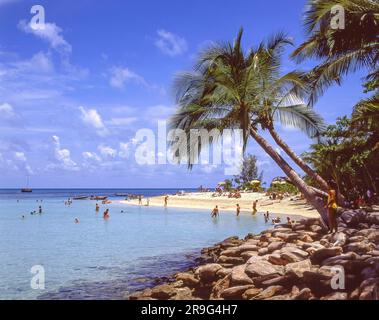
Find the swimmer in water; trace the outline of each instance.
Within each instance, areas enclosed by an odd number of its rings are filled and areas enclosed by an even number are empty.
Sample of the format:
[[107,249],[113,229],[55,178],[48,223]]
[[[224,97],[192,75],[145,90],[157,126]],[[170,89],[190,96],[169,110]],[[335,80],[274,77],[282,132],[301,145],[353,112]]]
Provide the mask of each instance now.
[[99,204],[97,202],[96,204],[96,209],[95,207],[96,212],[98,212],[100,208]]
[[110,215],[109,214],[109,209],[106,209],[103,214],[103,217],[104,219],[108,219]]
[[42,214],[42,208],[43,207],[39,206],[39,214]]
[[78,218],[75,218],[75,224],[81,223],[80,222]]

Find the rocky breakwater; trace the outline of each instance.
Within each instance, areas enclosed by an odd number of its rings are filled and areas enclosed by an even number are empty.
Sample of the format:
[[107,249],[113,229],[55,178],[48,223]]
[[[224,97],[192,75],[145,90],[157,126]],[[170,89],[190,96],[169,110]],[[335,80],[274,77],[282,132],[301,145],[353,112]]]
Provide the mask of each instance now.
[[[341,211],[339,221],[339,233],[327,234],[318,219],[303,219],[291,227],[280,225],[256,235],[249,235],[242,239],[231,237],[212,247],[203,249],[203,264],[188,271],[175,274],[172,281],[128,296],[129,299],[169,299],[173,300],[192,299],[216,299],[279,300],[310,300],[314,299],[331,300],[346,300],[350,299],[373,300],[379,299],[379,216],[372,216],[363,211]],[[337,288],[331,284],[335,281]],[[339,278],[334,281],[336,274]]]

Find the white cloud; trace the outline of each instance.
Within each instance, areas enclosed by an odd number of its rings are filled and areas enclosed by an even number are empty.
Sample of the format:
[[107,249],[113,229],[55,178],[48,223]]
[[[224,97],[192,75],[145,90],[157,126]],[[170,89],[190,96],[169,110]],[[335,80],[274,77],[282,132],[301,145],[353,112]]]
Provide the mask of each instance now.
[[97,133],[102,136],[107,134],[108,132],[107,128],[106,128],[100,115],[97,111],[96,109],[87,109],[80,105],[79,109],[81,113],[81,120],[87,125],[96,129]]
[[120,145],[119,150],[120,148],[119,153],[119,157],[122,158],[128,158],[128,157],[130,153],[130,144],[129,142],[125,143],[121,142]]
[[23,170],[29,174],[31,174],[30,175],[34,173],[31,167],[28,163],[27,157],[25,156],[24,152],[16,151],[18,152],[14,152],[14,159],[16,163],[15,164],[12,160],[8,160],[7,162],[9,166],[16,170]]
[[32,59],[15,62],[14,65],[16,67],[16,71],[22,72],[26,72],[49,73],[53,71],[54,69],[53,64],[51,59],[51,55],[40,52],[36,54],[31,58]]
[[125,67],[114,67],[110,69],[111,78],[110,76],[110,82],[109,82],[112,87],[119,88],[119,89],[124,88],[126,83],[130,82],[141,85],[146,86],[148,86],[144,78],[129,69]]
[[152,121],[163,120],[167,119],[176,111],[175,107],[171,106],[159,105],[155,105],[157,106],[151,106],[145,109],[146,110],[145,112],[146,118]]
[[18,25],[18,28],[23,31],[34,35],[48,42],[51,47],[57,51],[61,53],[71,53],[72,49],[71,45],[65,40],[61,34],[62,29],[55,24],[56,23],[51,23],[45,22],[44,28],[32,28],[31,25],[24,20],[21,20]]
[[107,125],[120,126],[126,126],[130,125],[139,119],[136,118],[138,117],[123,117],[121,118],[113,118],[108,121],[106,121]]
[[15,158],[20,161],[27,161],[25,154],[22,152],[15,152]]
[[55,159],[59,162],[58,166],[64,169],[69,170],[73,170],[75,171],[79,169],[77,165],[71,158],[71,154],[69,150],[67,149],[62,149],[60,143],[60,138],[55,135],[51,137],[55,146]]
[[201,165],[200,163],[201,169],[201,171],[208,174],[209,173],[213,172],[217,167],[217,165]]
[[8,118],[8,119],[11,118],[15,117],[16,114],[15,113],[13,108],[10,104],[6,103],[2,103],[4,104],[0,104],[0,113],[1,117]]
[[101,159],[95,152],[91,152],[85,151],[87,152],[83,152],[82,155],[85,160],[93,160],[98,162],[102,160]]
[[113,158],[115,158],[117,154],[117,150],[114,149],[109,146],[101,145],[100,146],[99,144],[98,149],[100,153],[100,154],[106,157]]
[[185,39],[177,35],[167,31],[163,30],[159,30],[157,31],[158,37],[155,42],[156,47],[160,49],[163,53],[168,55],[172,57],[175,56],[182,54],[186,51],[187,51],[188,47],[187,43]]

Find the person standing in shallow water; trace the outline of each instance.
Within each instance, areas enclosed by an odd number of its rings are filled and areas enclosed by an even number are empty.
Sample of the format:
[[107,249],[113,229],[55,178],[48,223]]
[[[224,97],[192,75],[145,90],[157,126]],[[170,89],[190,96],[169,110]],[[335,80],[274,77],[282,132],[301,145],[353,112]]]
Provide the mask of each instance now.
[[240,214],[240,206],[238,203],[236,206],[236,216],[238,217]]
[[219,210],[217,204],[213,210],[212,209],[211,216],[213,218],[217,218],[219,215]]
[[337,209],[338,207],[336,198],[336,194],[335,185],[334,181],[330,181],[329,184],[328,197],[326,206],[328,213],[329,229],[329,233],[337,232],[338,230],[337,217]]
[[258,200],[255,200],[253,203],[253,214],[254,216],[257,212],[257,206]]
[[98,203],[96,203],[96,209],[95,207],[96,212],[99,212],[100,207]]
[[164,207],[167,207],[168,203],[168,199],[169,197],[167,194],[164,198]]

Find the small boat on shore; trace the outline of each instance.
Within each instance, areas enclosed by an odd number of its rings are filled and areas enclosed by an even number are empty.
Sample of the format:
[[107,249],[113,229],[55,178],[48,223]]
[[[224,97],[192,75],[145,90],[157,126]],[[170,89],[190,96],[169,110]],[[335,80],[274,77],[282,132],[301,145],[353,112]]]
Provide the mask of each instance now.
[[74,199],[72,200],[84,200],[88,199],[88,196],[77,196],[72,198]]
[[109,197],[105,196],[93,196],[89,199],[92,200],[105,200]]

